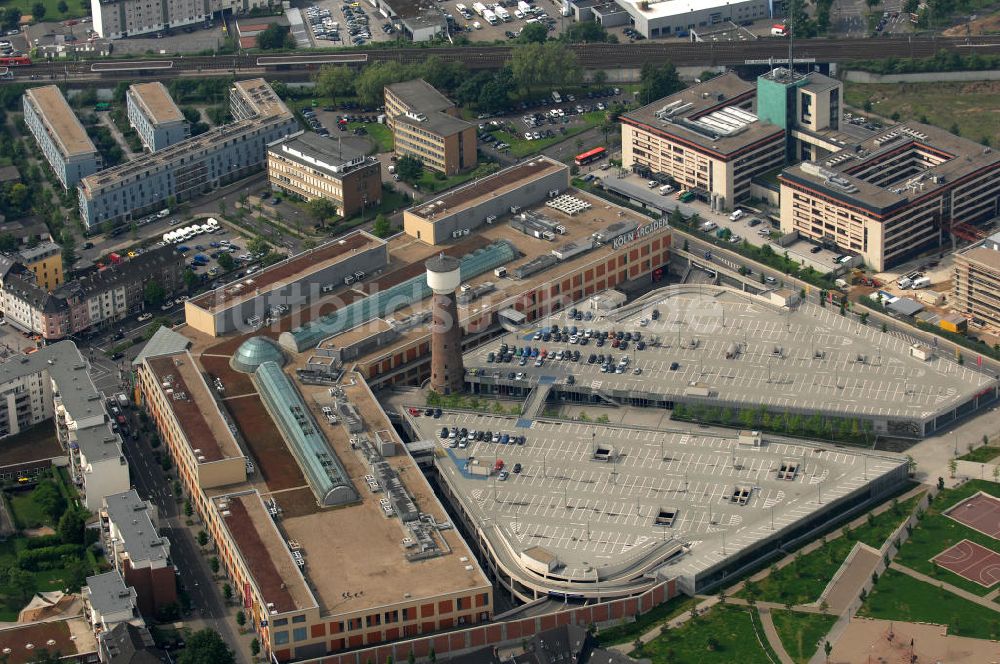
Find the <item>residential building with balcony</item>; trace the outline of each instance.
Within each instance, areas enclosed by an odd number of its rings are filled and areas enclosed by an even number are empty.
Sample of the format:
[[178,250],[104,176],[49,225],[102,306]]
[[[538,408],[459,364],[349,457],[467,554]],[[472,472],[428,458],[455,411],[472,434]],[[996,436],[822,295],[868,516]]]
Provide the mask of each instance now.
[[43,155],[50,165],[64,188],[71,189],[83,178],[97,172],[103,166],[100,154],[58,87],[51,85],[27,89],[22,98],[25,124],[34,137]]
[[132,84],[126,92],[127,116],[130,124],[135,130],[146,149],[152,152],[168,147],[189,137],[190,133],[188,124],[184,116],[169,94],[165,86],[159,82]]

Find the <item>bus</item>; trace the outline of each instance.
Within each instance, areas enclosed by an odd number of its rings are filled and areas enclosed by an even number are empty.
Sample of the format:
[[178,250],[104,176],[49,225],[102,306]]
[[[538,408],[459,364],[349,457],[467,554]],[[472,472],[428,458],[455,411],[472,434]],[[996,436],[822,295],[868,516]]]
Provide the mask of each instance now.
[[605,147],[598,147],[580,154],[575,157],[575,162],[577,166],[582,166],[604,158],[607,152]]

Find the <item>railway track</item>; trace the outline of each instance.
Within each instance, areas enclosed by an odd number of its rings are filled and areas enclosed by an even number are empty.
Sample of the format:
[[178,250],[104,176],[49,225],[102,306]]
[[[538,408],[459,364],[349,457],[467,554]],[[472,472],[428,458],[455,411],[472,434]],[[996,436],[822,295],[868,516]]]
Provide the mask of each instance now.
[[[169,59],[160,56],[155,60],[52,62],[40,62],[27,66],[12,68],[16,83],[29,78],[71,81],[80,80],[127,80],[145,76],[161,78],[228,72],[238,75],[265,75],[280,78],[295,77],[329,63],[341,63],[356,66],[365,63],[388,61],[407,63],[421,62],[430,56],[459,61],[472,69],[497,69],[508,61],[515,46],[494,46],[376,49],[288,55],[186,56]],[[648,62],[657,64],[669,61],[679,66],[699,66],[738,65],[753,61],[787,58],[787,42],[783,39],[764,38],[751,42],[685,43],[648,42],[632,44],[583,44],[571,46],[584,69],[611,68],[637,68]],[[982,36],[957,38],[932,37],[928,38],[828,39],[804,40],[796,44],[796,59],[819,62],[844,62],[861,59],[880,59],[890,57],[929,57],[942,50],[964,53],[1000,54],[1000,37]]]

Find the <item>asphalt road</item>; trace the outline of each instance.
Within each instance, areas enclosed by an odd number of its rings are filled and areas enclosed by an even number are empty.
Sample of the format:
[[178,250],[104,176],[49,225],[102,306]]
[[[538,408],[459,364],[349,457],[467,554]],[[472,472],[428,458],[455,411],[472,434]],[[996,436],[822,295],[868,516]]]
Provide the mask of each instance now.
[[[133,484],[140,496],[154,503],[158,507],[161,530],[171,543],[170,559],[180,572],[180,583],[191,599],[191,614],[183,617],[185,625],[193,632],[206,628],[218,632],[237,654],[237,661],[247,662],[251,660],[245,641],[236,632],[230,610],[226,606],[219,587],[213,579],[208,563],[213,552],[202,553],[194,535],[201,526],[197,523],[193,528],[187,527],[180,506],[172,492],[171,481],[153,458],[154,451],[145,436],[136,441],[129,440],[124,445],[125,456],[128,461]],[[136,426],[134,409],[132,415],[132,427]]]

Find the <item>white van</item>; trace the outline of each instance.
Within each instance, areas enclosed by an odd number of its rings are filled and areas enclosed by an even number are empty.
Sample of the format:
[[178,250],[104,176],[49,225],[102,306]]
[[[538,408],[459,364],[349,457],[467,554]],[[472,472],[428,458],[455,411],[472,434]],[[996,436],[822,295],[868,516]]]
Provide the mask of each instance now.
[[732,221],[737,221],[743,217],[744,213],[741,209],[735,209],[728,218]]

